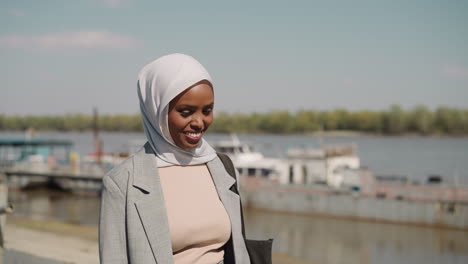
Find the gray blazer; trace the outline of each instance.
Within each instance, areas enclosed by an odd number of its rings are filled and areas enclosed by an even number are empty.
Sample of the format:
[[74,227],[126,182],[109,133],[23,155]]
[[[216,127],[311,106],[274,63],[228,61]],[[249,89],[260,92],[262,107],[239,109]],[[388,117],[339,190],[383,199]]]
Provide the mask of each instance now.
[[[162,192],[155,157],[147,142],[144,148],[118,166],[111,170],[103,179],[103,185],[99,226],[99,244],[100,262],[104,264],[117,263],[147,264],[151,263],[164,264],[173,263],[173,255],[164,198]],[[249,257],[241,231],[240,199],[238,195],[229,189],[236,182],[226,171],[218,157],[206,164],[211,174],[219,196],[229,216],[231,222],[233,251],[235,263],[244,264],[250,264]]]

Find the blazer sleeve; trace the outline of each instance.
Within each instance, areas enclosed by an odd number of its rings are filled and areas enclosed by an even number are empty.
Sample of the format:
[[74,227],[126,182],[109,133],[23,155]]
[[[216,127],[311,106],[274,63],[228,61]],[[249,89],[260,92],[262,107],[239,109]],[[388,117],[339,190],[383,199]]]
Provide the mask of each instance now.
[[99,246],[100,264],[128,264],[126,228],[125,221],[126,223],[126,200],[123,192],[109,174],[103,178],[103,185],[101,197],[101,203],[99,225]]

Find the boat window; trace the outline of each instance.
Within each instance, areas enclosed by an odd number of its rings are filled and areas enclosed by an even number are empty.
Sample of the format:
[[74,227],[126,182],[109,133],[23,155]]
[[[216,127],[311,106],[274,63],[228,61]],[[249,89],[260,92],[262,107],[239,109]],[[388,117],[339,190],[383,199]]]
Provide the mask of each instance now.
[[447,212],[451,214],[454,214],[455,212],[455,205],[452,201],[452,203],[449,203],[447,208]]
[[243,169],[241,168],[237,168],[239,175],[242,175],[243,171]]
[[270,169],[262,169],[261,172],[262,172],[262,176],[264,177],[268,177],[272,172],[272,170]]
[[219,152],[226,153],[234,153],[234,150],[236,150],[232,147],[217,147],[217,149]]
[[256,169],[254,168],[248,168],[248,176],[255,176],[256,174]]
[[218,152],[226,153],[224,152],[226,152],[224,147],[218,147],[216,148]]
[[294,169],[292,165],[290,166],[289,167],[289,182],[292,183],[294,182]]
[[308,175],[307,170],[307,166],[305,165],[303,165],[302,168],[303,184],[307,184],[307,173]]

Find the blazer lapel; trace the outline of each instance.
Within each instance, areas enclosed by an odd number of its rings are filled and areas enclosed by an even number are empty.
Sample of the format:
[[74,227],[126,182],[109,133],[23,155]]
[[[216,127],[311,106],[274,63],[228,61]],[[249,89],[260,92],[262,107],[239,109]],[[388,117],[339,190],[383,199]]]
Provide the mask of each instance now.
[[173,257],[171,241],[164,198],[161,186],[155,157],[149,148],[148,143],[145,146],[146,151],[136,154],[134,160],[134,177],[133,186],[141,190],[141,196],[135,203],[136,208],[143,226],[149,243],[157,263],[173,263]]
[[245,261],[245,255],[247,251],[244,240],[242,236],[241,226],[240,205],[240,196],[229,189],[236,183],[235,179],[228,174],[219,158],[215,158],[215,159],[207,163],[208,168],[211,174],[219,196],[229,216],[231,223],[235,262],[236,263],[249,263]]

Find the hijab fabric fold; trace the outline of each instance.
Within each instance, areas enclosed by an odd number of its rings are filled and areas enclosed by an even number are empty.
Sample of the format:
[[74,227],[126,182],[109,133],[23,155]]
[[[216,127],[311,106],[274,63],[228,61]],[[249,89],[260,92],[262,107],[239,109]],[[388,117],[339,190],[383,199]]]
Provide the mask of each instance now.
[[205,80],[212,84],[211,78],[208,72],[200,63],[190,56],[182,54],[171,54],[159,58],[145,66],[139,73],[137,88],[145,135],[156,156],[158,167],[165,167],[175,165],[195,165],[202,164],[214,159],[217,156],[215,150],[202,138],[199,145],[195,148],[186,150],[179,147],[175,144],[170,134],[168,124],[168,117],[169,103],[178,95],[190,87],[201,81]]

